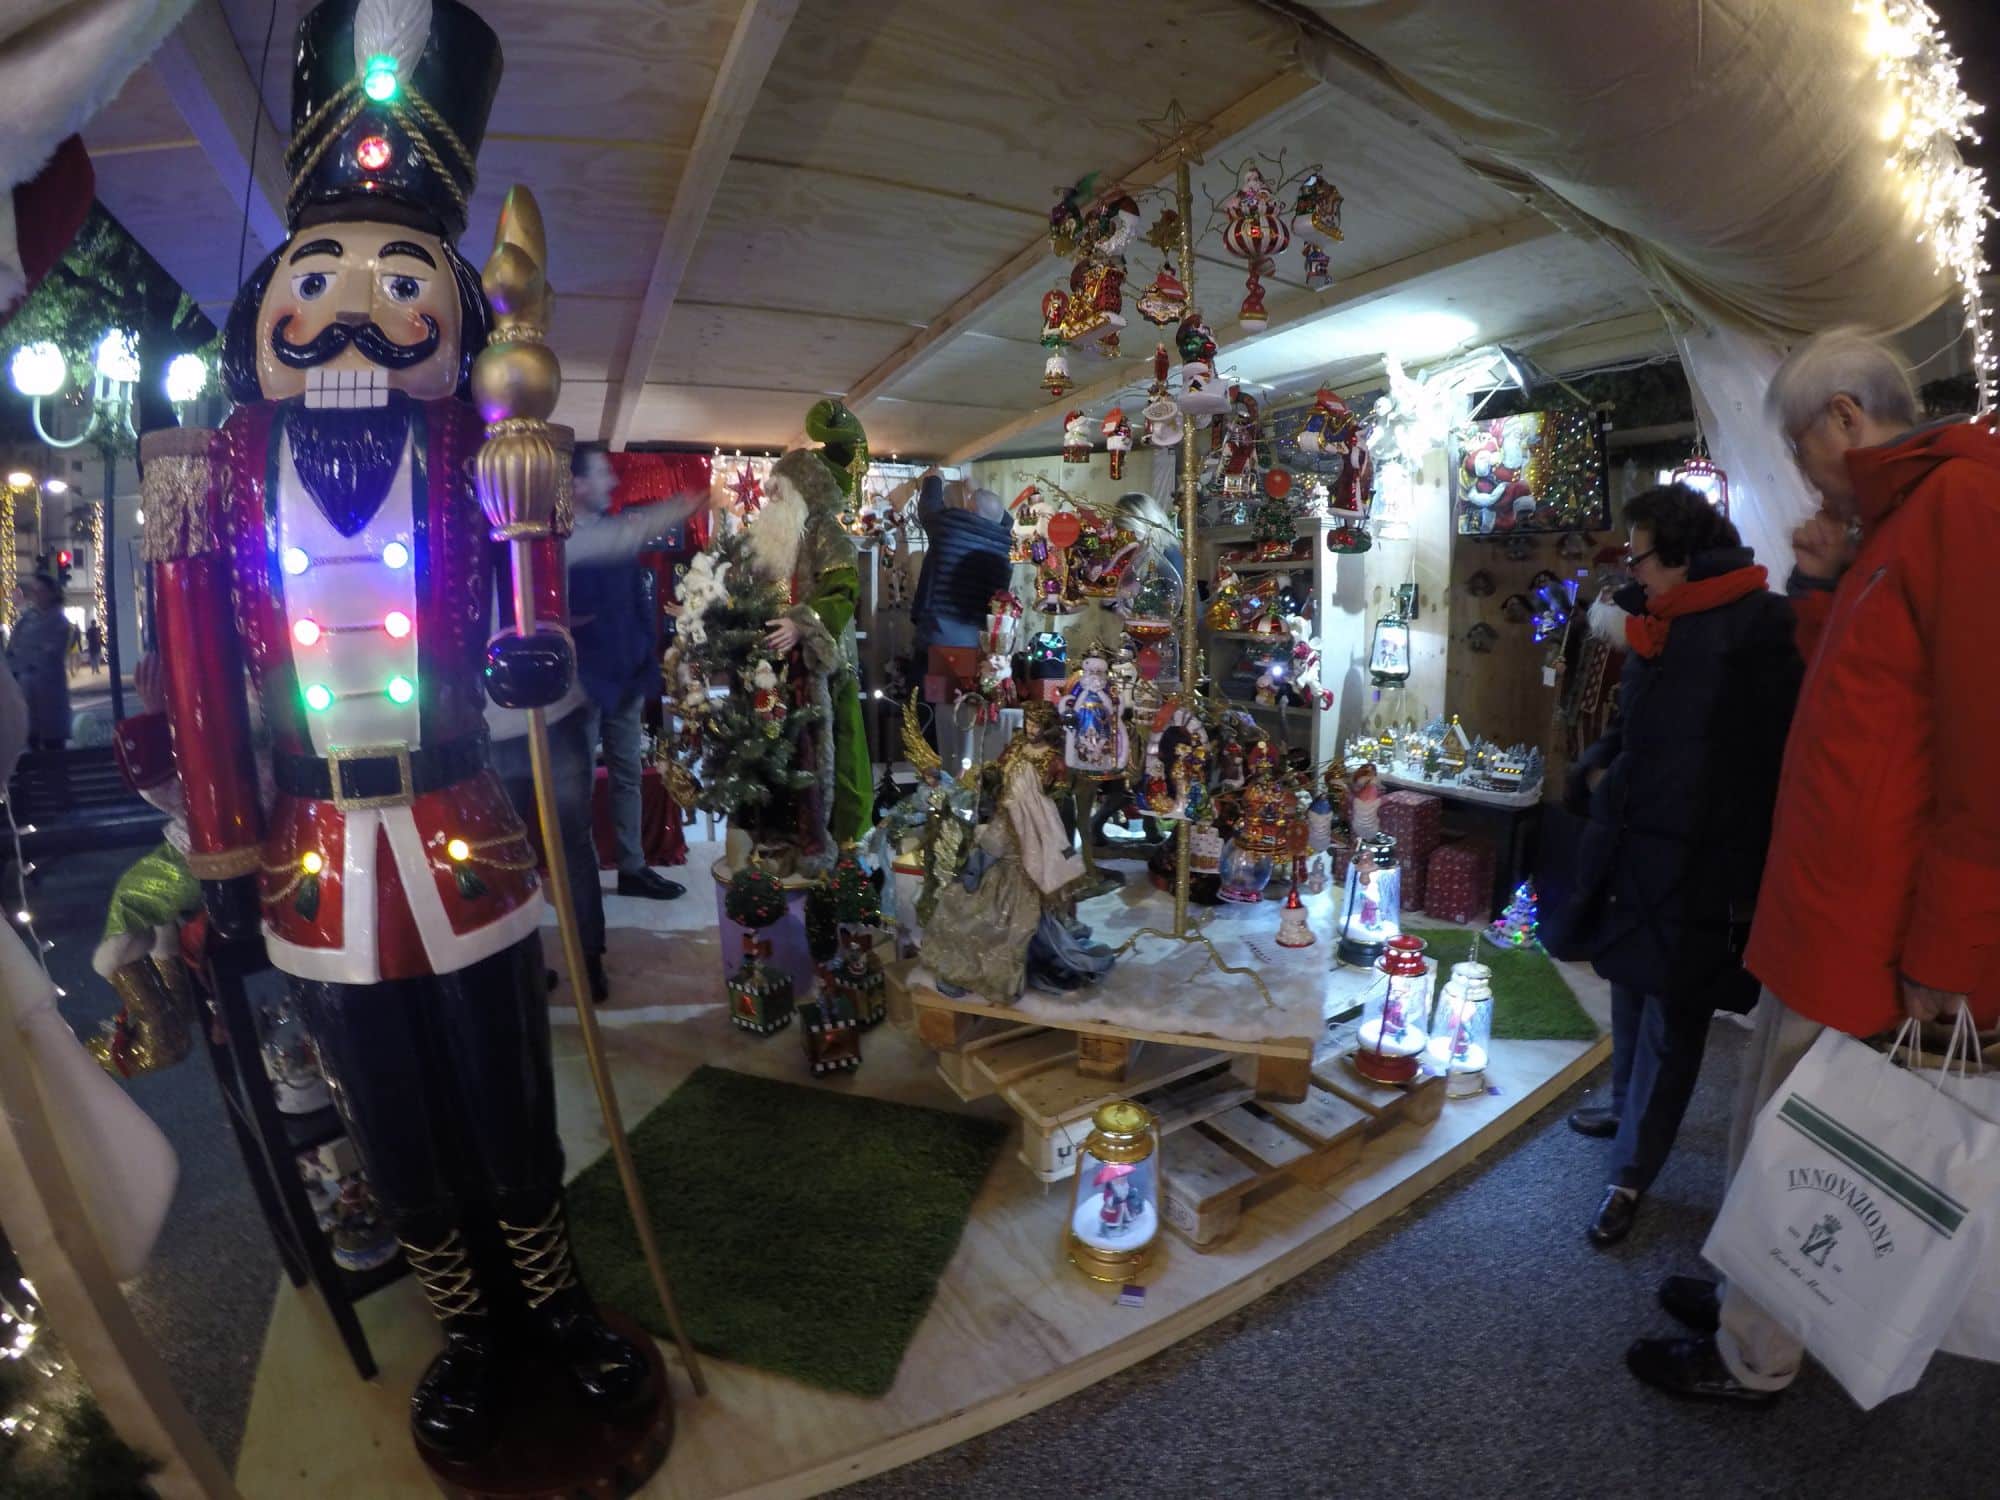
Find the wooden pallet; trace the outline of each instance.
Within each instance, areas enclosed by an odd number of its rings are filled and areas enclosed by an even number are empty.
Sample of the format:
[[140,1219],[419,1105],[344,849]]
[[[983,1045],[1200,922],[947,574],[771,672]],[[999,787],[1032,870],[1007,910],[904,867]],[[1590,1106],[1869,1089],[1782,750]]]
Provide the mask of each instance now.
[[1434,1078],[1407,1089],[1386,1088],[1366,1082],[1339,1061],[1329,1060],[1315,1068],[1306,1100],[1294,1103],[1243,1098],[1226,1108],[1201,1115],[1163,1151],[1162,1213],[1169,1228],[1198,1250],[1210,1250],[1236,1228],[1248,1199],[1291,1181],[1322,1187],[1353,1166],[1366,1142],[1403,1123],[1424,1127],[1437,1120],[1444,1101],[1444,1079]]
[[[1146,1030],[1090,1020],[1031,1017],[1009,1007],[996,1007],[971,997],[950,997],[907,971],[895,976],[894,1002],[909,1004],[920,1040],[939,1054],[961,1053],[981,1038],[989,1041],[998,1034],[983,1024],[994,1021],[1035,1025],[1069,1034],[1073,1070],[1088,1079],[1133,1091],[1135,1060],[1142,1047],[1166,1046],[1243,1055],[1259,1098],[1297,1101],[1306,1098],[1314,1040],[1310,1037],[1283,1037],[1249,1040]],[[963,1062],[941,1062],[941,1069],[957,1088],[965,1082]],[[1117,1097],[1117,1091],[1104,1089],[1100,1097]]]

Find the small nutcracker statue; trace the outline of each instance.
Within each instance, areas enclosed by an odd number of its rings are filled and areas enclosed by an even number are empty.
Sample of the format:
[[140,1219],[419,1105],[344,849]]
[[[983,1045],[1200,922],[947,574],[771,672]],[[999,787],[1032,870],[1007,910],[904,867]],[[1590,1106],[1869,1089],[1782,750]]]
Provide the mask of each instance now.
[[791,1024],[795,1012],[793,983],[785,970],[770,963],[773,951],[772,943],[751,930],[743,934],[743,964],[728,978],[726,986],[731,1020],[738,1027],[765,1037]]
[[850,1002],[841,990],[823,983],[818,996],[798,1007],[805,1053],[812,1075],[817,1077],[836,1072],[857,1070],[861,1062],[861,1029]]
[[[266,951],[305,1023],[361,1161],[445,1336],[412,1399],[413,1431],[428,1451],[453,1459],[483,1454],[497,1438],[508,1369],[555,1363],[594,1410],[627,1413],[653,1397],[648,1357],[605,1324],[575,1271],[564,1212],[535,851],[488,759],[485,702],[529,710],[561,698],[572,680],[560,532],[532,521],[532,618],[494,617],[510,558],[473,491],[483,421],[468,399],[492,314],[477,271],[456,250],[502,57],[495,33],[459,0],[324,0],[300,21],[295,49],[287,237],[240,289],[223,332],[222,372],[235,407],[219,431],[167,428],[142,442],[146,534],[172,738],[186,801],[190,872],[200,880],[214,942]],[[510,255],[495,285],[540,289],[538,213],[511,201],[501,218]],[[269,737],[275,800],[260,800],[244,683],[246,665]],[[509,370],[518,391],[553,373],[547,350],[518,344]]]
[[865,1030],[879,1023],[886,1016],[886,982],[879,958],[874,951],[874,934],[848,926],[841,932],[839,955],[819,968],[822,1000],[832,992],[838,992],[841,1010],[852,1015],[858,1027]]

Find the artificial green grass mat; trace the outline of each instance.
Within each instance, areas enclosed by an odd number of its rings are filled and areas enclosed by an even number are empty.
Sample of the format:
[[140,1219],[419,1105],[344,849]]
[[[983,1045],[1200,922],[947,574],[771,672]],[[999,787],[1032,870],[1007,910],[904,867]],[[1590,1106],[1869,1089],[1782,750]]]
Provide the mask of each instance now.
[[[1495,1000],[1493,1038],[1505,1040],[1565,1040],[1594,1041],[1601,1032],[1580,1005],[1564,978],[1546,954],[1536,949],[1500,949],[1482,940],[1476,958],[1490,967]],[[1429,953],[1438,959],[1440,992],[1457,963],[1468,957],[1477,931],[1471,929],[1410,927],[1404,930],[1423,940]]]
[[[887,1392],[961,1235],[977,1191],[1009,1132],[997,1122],[703,1066],[645,1118],[629,1136],[671,1287],[694,1344],[709,1353],[839,1391],[875,1397]],[[574,1180],[567,1193],[573,1243],[583,1278],[596,1296],[664,1338],[670,1333],[652,1289],[609,1153]],[[772,1046],[798,1045],[788,1032]]]

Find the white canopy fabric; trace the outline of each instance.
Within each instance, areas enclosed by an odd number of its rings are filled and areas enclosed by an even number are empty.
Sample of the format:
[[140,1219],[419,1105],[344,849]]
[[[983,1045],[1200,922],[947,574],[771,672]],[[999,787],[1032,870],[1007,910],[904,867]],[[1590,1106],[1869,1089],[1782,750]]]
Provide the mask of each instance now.
[[1727,323],[1780,340],[1850,323],[1887,334],[1931,313],[1953,290],[1936,269],[1886,163],[1883,124],[1892,100],[1865,48],[1866,24],[1845,0],[1312,0],[1309,8],[1383,61],[1406,92],[1479,157],[1532,181],[1590,219],[1656,283],[1705,322]]

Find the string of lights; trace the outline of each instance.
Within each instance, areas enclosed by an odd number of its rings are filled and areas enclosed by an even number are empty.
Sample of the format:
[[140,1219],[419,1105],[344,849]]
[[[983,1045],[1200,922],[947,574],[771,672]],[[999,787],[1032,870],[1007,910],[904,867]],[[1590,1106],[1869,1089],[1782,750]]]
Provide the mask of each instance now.
[[1993,214],[1983,172],[1962,160],[1960,144],[1980,141],[1972,123],[1983,110],[1961,87],[1959,63],[1932,8],[1922,0],[1856,0],[1855,12],[1865,20],[1865,45],[1892,97],[1881,126],[1889,148],[1887,167],[1901,182],[1907,203],[1922,226],[1920,241],[1929,245],[1939,268],[1959,288],[1983,412],[1991,408],[2000,390],[1995,368],[1993,336],[1981,281],[1990,269],[1983,245]]

